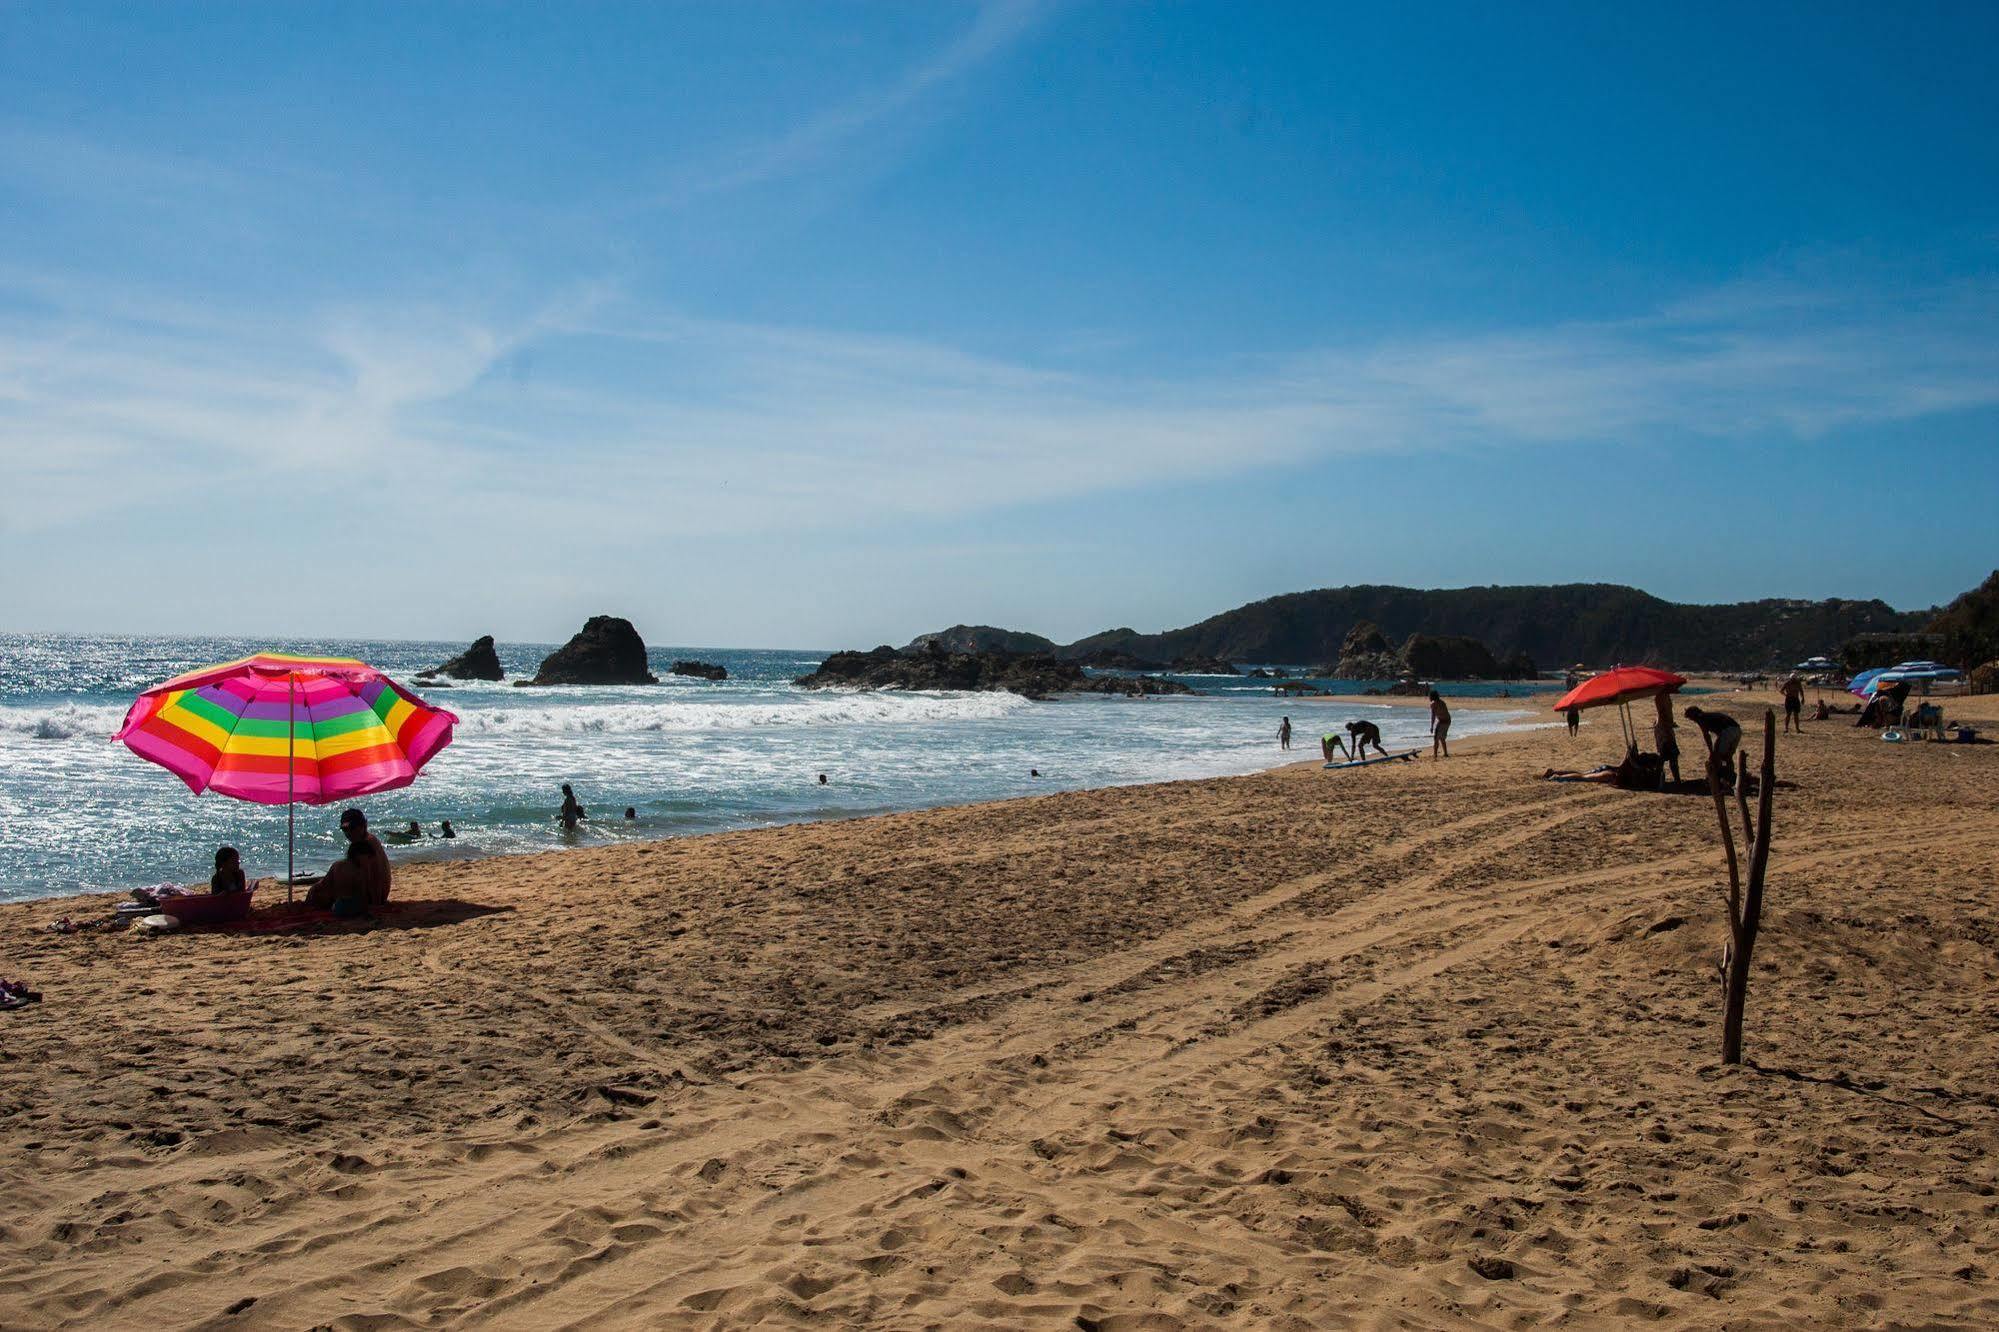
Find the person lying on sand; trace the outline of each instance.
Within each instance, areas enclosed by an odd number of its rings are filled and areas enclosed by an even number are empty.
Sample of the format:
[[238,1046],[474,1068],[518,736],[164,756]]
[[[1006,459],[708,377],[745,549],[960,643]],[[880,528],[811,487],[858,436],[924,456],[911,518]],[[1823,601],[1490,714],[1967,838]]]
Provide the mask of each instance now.
[[1354,759],[1364,758],[1365,749],[1370,745],[1383,757],[1387,757],[1378,726],[1373,721],[1357,720],[1346,724],[1345,728],[1350,739]]
[[364,914],[387,903],[391,889],[391,870],[384,846],[369,830],[365,816],[359,808],[349,808],[340,816],[340,827],[348,842],[347,852],[308,893],[304,904],[311,909],[333,910],[337,914]]

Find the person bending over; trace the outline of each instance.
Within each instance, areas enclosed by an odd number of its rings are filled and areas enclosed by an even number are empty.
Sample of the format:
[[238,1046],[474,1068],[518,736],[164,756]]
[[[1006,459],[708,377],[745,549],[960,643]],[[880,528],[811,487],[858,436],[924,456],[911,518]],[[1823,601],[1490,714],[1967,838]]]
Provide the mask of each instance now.
[[1720,784],[1721,789],[1733,791],[1735,782],[1734,756],[1742,737],[1741,727],[1735,718],[1690,705],[1685,710],[1685,716],[1699,727],[1708,750],[1709,779]]
[[308,908],[333,910],[337,914],[365,914],[387,903],[391,890],[391,870],[384,846],[369,830],[365,816],[359,808],[349,808],[340,816],[340,827],[348,842],[346,853],[309,892],[305,902]]
[[1378,726],[1373,721],[1357,720],[1346,724],[1345,729],[1349,737],[1354,759],[1364,758],[1366,748],[1371,745],[1382,757],[1387,757]]
[[1332,762],[1336,753],[1343,759],[1349,757],[1343,737],[1335,733],[1329,733],[1322,736],[1322,754],[1325,762]]

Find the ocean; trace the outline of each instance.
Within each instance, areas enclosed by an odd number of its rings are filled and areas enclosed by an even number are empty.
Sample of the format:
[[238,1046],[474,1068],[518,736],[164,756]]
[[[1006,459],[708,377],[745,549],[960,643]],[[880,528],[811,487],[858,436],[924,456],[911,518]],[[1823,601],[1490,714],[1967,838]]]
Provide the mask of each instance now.
[[[429,837],[389,852],[400,861],[539,851],[975,802],[1051,791],[1246,773],[1317,754],[1316,729],[1362,714],[1378,722],[1390,750],[1428,743],[1422,710],[1361,704],[1339,711],[1273,697],[1266,681],[1226,676],[1177,676],[1202,694],[1141,700],[1090,696],[1042,703],[1000,693],[802,691],[789,683],[825,657],[825,651],[655,647],[649,653],[659,686],[515,689],[555,644],[501,644],[508,682],[429,689],[411,676],[460,652],[464,643],[0,634],[0,901],[206,880],[216,845],[237,845],[251,877],[284,873],[286,810],[190,793],[176,778],[110,739],[137,691],[196,666],[265,650],[360,657],[461,718],[453,741],[408,788],[359,801],[379,829],[420,822]],[[336,807],[298,807],[298,866],[321,870],[337,854]],[[1454,719],[1454,740],[1525,717],[1522,713],[1462,712]],[[718,684],[665,674],[678,657],[723,664],[731,678]],[[567,781],[592,815],[576,834],[564,833],[555,817]],[[1290,755],[1278,751],[1275,729],[1288,712],[1298,732]],[[1444,685],[1445,694],[1498,694],[1502,685]],[[456,840],[435,838],[440,818],[454,822]]]

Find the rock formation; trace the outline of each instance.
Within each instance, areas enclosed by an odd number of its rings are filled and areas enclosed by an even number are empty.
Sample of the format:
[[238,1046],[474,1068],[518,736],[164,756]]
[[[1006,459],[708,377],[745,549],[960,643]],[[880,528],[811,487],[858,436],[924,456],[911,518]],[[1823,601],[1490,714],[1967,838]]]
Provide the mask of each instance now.
[[1039,653],[951,652],[934,643],[918,651],[902,652],[884,645],[869,652],[838,652],[827,658],[816,671],[795,681],[802,688],[898,689],[972,691],[1008,691],[1032,698],[1047,698],[1060,693],[1088,692],[1130,694],[1190,693],[1186,686],[1174,682],[1127,676],[1088,676],[1079,664]]
[[658,683],[648,668],[645,645],[629,620],[600,614],[589,619],[579,633],[543,661],[532,683],[536,685],[622,685]]
[[433,679],[440,676],[458,679],[498,681],[504,678],[504,670],[498,658],[493,637],[487,634],[479,638],[464,652],[437,667],[417,673],[417,679]]
[[1172,661],[1166,669],[1179,674],[1222,675],[1237,675],[1241,673],[1232,663],[1216,657],[1195,655],[1179,657]]
[[1326,676],[1339,679],[1394,679],[1403,674],[1404,665],[1376,624],[1363,619],[1348,631],[1342,642],[1338,662],[1323,672]]
[[671,665],[669,674],[713,681],[722,681],[728,678],[728,671],[720,665],[693,660],[676,660]]

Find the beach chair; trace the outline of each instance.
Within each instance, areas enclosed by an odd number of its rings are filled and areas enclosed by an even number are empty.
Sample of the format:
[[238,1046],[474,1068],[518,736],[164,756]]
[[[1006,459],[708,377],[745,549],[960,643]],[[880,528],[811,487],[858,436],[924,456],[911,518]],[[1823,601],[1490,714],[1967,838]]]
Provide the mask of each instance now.
[[1943,713],[1940,705],[1926,703],[1909,710],[1905,719],[1904,730],[1913,738],[1933,738],[1941,740],[1944,732]]

